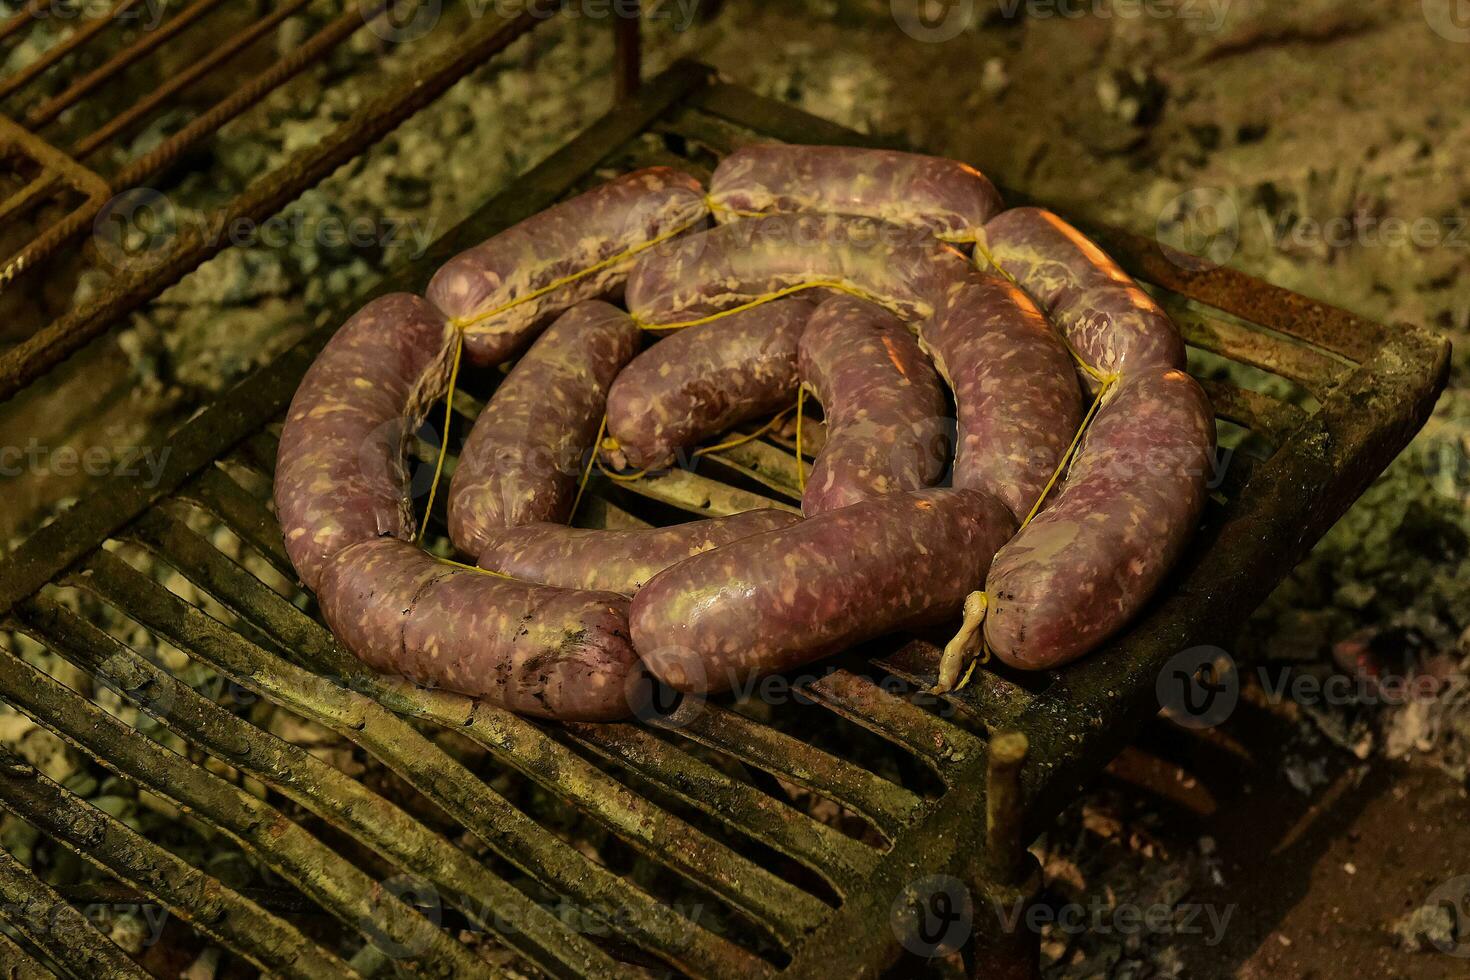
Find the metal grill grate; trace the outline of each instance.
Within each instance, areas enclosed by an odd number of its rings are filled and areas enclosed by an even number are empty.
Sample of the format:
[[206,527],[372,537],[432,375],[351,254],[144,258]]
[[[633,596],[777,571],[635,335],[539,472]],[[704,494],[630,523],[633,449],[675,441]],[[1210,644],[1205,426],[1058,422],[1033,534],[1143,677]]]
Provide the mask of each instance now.
[[[702,976],[845,975],[874,970],[898,954],[889,911],[917,876],[956,873],[982,898],[1018,887],[1020,845],[1157,710],[1153,679],[1164,660],[1185,646],[1220,637],[1279,580],[1421,425],[1446,377],[1445,343],[1414,327],[1383,328],[1225,270],[1189,273],[1126,233],[1092,229],[1125,266],[1149,280],[1184,330],[1201,370],[1218,356],[1254,367],[1263,386],[1210,381],[1224,441],[1238,450],[1190,558],[1146,619],[1107,650],[1057,673],[1028,677],[988,672],[961,694],[939,699],[915,693],[930,681],[938,650],[920,639],[855,650],[801,683],[789,702],[686,700],[640,723],[552,725],[367,673],[337,647],[295,587],[267,501],[277,423],[301,375],[341,318],[336,317],[179,432],[160,484],[111,486],[31,537],[0,570],[0,606],[17,628],[162,720],[190,747],[189,757],[172,752],[17,656],[0,652],[0,696],[131,782],[178,804],[202,825],[232,838],[315,908],[427,975],[474,975],[490,968],[380,883],[396,873],[420,876],[444,900],[444,919],[486,929],[533,967],[551,974],[613,976],[655,964]],[[715,81],[705,67],[680,63],[526,176],[383,288],[418,287],[447,255],[617,171],[668,162],[703,176],[730,147],[756,138],[854,144],[861,136]],[[19,762],[0,765],[0,805],[273,974],[325,976],[346,966],[281,914],[181,861]],[[709,459],[709,468],[621,485],[594,483],[582,522],[609,527],[795,503],[797,459],[780,439],[762,439]],[[382,780],[351,777],[190,687],[104,629],[120,616],[275,706],[341,735],[415,803],[394,804],[377,791]],[[31,951],[80,973],[108,951],[98,934],[60,945],[30,932]],[[0,863],[0,892],[55,906],[59,899],[18,868]],[[212,759],[271,787],[265,802],[198,762]],[[142,552],[198,590],[170,589],[139,567]],[[486,761],[468,766],[444,747],[443,732],[468,740]],[[471,386],[458,401],[463,431],[488,392]],[[547,906],[562,899],[599,926],[581,929]],[[1032,748],[1024,763],[1005,731],[1023,731]],[[982,964],[992,938],[982,934],[973,955]],[[80,593],[75,613],[57,599]]]
[[[75,250],[66,250],[107,216],[113,197],[145,186],[232,121],[258,105],[392,11],[406,17],[428,0],[344,0],[320,28],[280,55],[272,49],[276,31],[287,19],[319,9],[308,0],[280,0],[264,5],[195,0],[187,5],[139,5],[139,0],[117,0],[104,10],[94,3],[82,5],[87,14],[25,67],[0,81],[0,219],[26,234],[0,243],[0,289],[38,290],[38,277]],[[454,37],[448,45],[381,32],[410,53],[401,69],[377,85],[355,113],[314,146],[299,152],[209,215],[206,228],[191,224],[148,262],[116,269],[86,252],[85,265],[108,276],[98,297],[38,327],[0,355],[0,399],[7,398],[229,244],[225,230],[243,221],[262,222],[430,102],[457,81],[554,13],[558,3],[487,5],[444,12],[465,21],[455,31],[431,32],[430,37]],[[51,2],[36,0],[0,25],[0,56],[41,32]],[[165,113],[188,108],[188,122],[148,149],[133,152],[127,139]],[[618,67],[625,86],[636,74],[636,20],[617,18]],[[118,99],[118,92],[135,91],[140,69],[157,84],[136,98]],[[140,30],[138,19],[157,13],[157,22]]]

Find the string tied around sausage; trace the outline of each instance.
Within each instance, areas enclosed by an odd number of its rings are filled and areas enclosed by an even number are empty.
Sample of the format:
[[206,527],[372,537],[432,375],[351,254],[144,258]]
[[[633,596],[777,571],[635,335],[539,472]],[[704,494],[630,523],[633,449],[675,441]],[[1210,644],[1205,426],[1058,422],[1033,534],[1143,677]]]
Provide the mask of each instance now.
[[[593,464],[607,477],[619,482],[633,482],[647,475],[655,467],[649,466],[630,472],[620,472],[609,469],[600,458],[601,451],[616,453],[622,446],[614,436],[605,436],[606,417],[605,413],[594,446],[594,456],[583,475],[584,484]],[[696,448],[691,456],[700,457],[739,447],[755,440],[780,426],[793,411],[799,411],[800,401],[799,397],[797,404],[782,410],[755,430],[732,437],[714,445]]]
[[984,590],[971,592],[964,601],[962,623],[959,630],[944,648],[939,665],[937,682],[930,693],[941,694],[959,690],[968,684],[977,666],[989,661],[991,653],[984,636],[983,628],[989,603],[987,594]]
[[799,283],[766,293],[744,303],[719,311],[688,320],[668,323],[653,323],[631,313],[634,322],[640,329],[650,332],[672,331],[701,325],[743,312],[809,289],[822,288],[832,289],[889,308],[888,304],[882,298],[838,280],[823,279]]
[[[982,629],[989,604],[987,594],[982,590],[970,594],[965,600],[963,620],[959,630],[945,647],[940,663],[937,682],[931,693],[939,694],[960,690],[968,684],[977,665],[988,662],[991,654]],[[1119,374],[1102,375],[1099,391],[1077,429],[1072,439],[1028,513],[1018,526],[1018,533],[1032,522],[1076,455],[1083,437],[1105,399],[1120,378]]]
[[465,317],[455,317],[450,320],[451,324],[462,331],[483,321],[495,317],[523,304],[539,298],[595,273],[617,265],[647,250],[689,231],[704,220],[704,214],[700,214],[690,221],[668,230],[644,242],[614,254],[589,266],[556,279],[523,295],[518,296],[496,307]]

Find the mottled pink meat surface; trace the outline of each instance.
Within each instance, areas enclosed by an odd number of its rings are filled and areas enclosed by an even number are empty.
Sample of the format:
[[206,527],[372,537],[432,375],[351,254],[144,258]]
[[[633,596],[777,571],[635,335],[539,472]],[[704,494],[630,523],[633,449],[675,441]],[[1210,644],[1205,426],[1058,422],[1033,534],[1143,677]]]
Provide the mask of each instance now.
[[906,321],[920,320],[931,314],[949,286],[972,272],[967,257],[934,239],[925,231],[847,215],[782,214],[737,221],[680,238],[639,258],[629,276],[625,296],[628,309],[642,325],[657,325],[685,322],[758,300],[784,289],[818,283],[834,283],[883,305]]
[[479,697],[518,713],[567,720],[606,721],[631,715],[642,693],[642,669],[628,639],[626,598],[611,593],[566,590],[514,581],[440,562],[411,543],[388,538],[358,543],[342,551],[324,570],[319,594],[324,618],[340,641],[366,664],[382,672],[401,675],[421,684]]
[[345,547],[358,541],[387,535],[411,540],[416,526],[402,449],[430,406],[446,389],[453,346],[453,331],[441,313],[419,297],[399,293],[373,299],[335,333],[305,375],[291,403],[281,437],[274,484],[274,498],[289,558],[307,587],[316,589],[323,565]]
[[948,405],[936,371],[904,324],[881,306],[846,295],[829,298],[820,305],[802,335],[799,350],[800,377],[822,405],[826,424],[826,440],[807,479],[802,501],[803,512],[809,516],[869,498],[931,486],[945,473],[950,449]]
[[1082,396],[1071,355],[1031,299],[1015,286],[995,275],[983,274],[953,291],[938,315],[920,325],[920,339],[953,392],[958,414],[958,438],[952,481],[955,486],[983,489],[1001,498],[1018,521],[1025,519],[1063,458],[1082,420]]
[[450,537],[463,554],[478,555],[496,529],[539,521],[563,522],[568,518],[605,409],[609,389],[621,369],[633,358],[641,342],[641,333],[624,312],[604,302],[590,301],[574,306],[541,335],[502,382],[472,427],[451,482],[447,509]]
[[[1184,368],[1184,345],[1176,327],[1155,301],[1100,248],[1055,214],[1039,208],[1016,208],[1004,212],[985,225],[974,255],[982,268],[994,266],[1020,284],[1048,314],[1083,361],[1105,376],[1156,366]],[[1088,377],[1089,387],[1096,391],[1097,381]]]
[[898,630],[935,623],[957,616],[968,593],[982,585],[992,557],[1016,526],[1005,506],[989,494],[974,490],[928,489],[874,498],[812,517],[786,528],[754,535],[679,562],[655,576],[634,597],[630,619],[635,647],[652,673],[674,688],[695,693],[715,692],[741,686],[766,674],[793,669],[857,643]]
[[499,364],[523,350],[550,318],[583,300],[609,295],[623,282],[639,252],[675,233],[702,227],[708,214],[703,189],[693,176],[665,167],[653,167],[629,173],[526,219],[450,260],[433,277],[426,294],[430,301],[465,328],[466,353],[475,364]]
[[993,652],[1009,665],[1041,670],[1063,664],[1096,647],[1132,619],[1163,582],[1195,530],[1205,500],[1215,445],[1214,417],[1209,401],[1196,381],[1183,371],[1158,366],[1131,374],[1110,391],[1087,432],[1060,496],[1001,550],[991,569],[985,636]]
[[672,462],[676,453],[748,419],[770,414],[794,404],[797,391],[797,344],[815,303],[803,296],[792,296],[701,325],[675,331],[636,357],[614,381],[607,400],[607,431],[619,447],[608,455],[613,462],[635,468],[660,467]]
[[657,573],[682,560],[745,537],[794,524],[801,519],[798,514],[776,509],[759,509],[732,516],[695,521],[666,527],[611,530],[591,530],[541,522],[493,532],[479,559],[479,565],[526,581],[572,589],[583,589],[632,595]]
[[1000,196],[987,178],[973,167],[948,159],[898,151],[854,147],[756,144],[739,148],[723,159],[712,176],[709,195],[714,215],[721,222],[763,213],[816,212],[860,215],[898,225],[919,227],[945,241],[966,242],[1002,207]]

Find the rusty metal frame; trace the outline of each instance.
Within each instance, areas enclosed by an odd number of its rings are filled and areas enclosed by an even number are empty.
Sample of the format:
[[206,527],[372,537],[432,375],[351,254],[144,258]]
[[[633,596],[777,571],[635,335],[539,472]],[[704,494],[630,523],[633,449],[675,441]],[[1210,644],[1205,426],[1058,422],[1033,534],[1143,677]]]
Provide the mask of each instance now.
[[[745,714],[692,700],[649,724],[556,726],[534,723],[476,703],[369,675],[338,649],[321,625],[188,528],[177,510],[180,500],[215,517],[268,562],[287,569],[277,528],[263,501],[214,465],[223,458],[268,475],[275,453],[268,424],[279,418],[299,379],[349,307],[323,318],[321,329],[247,380],[178,432],[158,484],[116,480],[31,536],[0,568],[0,615],[114,684],[147,711],[170,681],[45,599],[53,583],[86,589],[245,687],[341,732],[409,781],[527,874],[620,921],[619,936],[665,964],[695,975],[874,976],[902,953],[888,920],[919,874],[951,873],[967,883],[977,904],[977,935],[965,951],[975,976],[1025,976],[1034,968],[1034,945],[995,930],[982,903],[1021,901],[1033,884],[1021,848],[1157,711],[1153,680],[1171,655],[1192,645],[1223,640],[1421,427],[1448,378],[1448,343],[1412,325],[1379,326],[1228,270],[1181,269],[1151,241],[1110,229],[1092,229],[1127,268],[1159,288],[1192,345],[1294,380],[1316,397],[1315,411],[1223,382],[1211,387],[1222,416],[1263,436],[1272,450],[1252,465],[1239,465],[1170,588],[1139,623],[1101,652],[1025,687],[1017,677],[987,672],[938,712],[880,686],[850,659],[804,686],[803,694],[826,718],[865,729],[936,775],[943,790],[926,797]],[[378,290],[419,287],[442,259],[622,167],[669,161],[697,171],[733,146],[755,138],[862,144],[860,135],[716,80],[709,68],[682,62],[660,76],[461,225]],[[790,960],[781,965],[671,912],[554,843],[402,723],[403,717],[453,728],[619,837],[725,903]],[[822,903],[607,775],[589,756],[625,770],[824,878],[836,904]],[[701,746],[826,796],[865,818],[888,843],[880,849],[837,834],[703,763],[682,746]],[[93,732],[95,711],[17,660],[0,669],[0,694],[103,761],[136,754]],[[199,706],[197,713],[165,713],[193,742],[255,765],[260,777],[325,808],[328,790],[304,777],[284,749],[228,752],[235,739],[259,738]],[[252,627],[239,633],[165,592],[99,549],[110,538],[143,544]],[[544,922],[506,940],[551,972],[602,975],[612,970],[605,953]],[[630,493],[689,508],[737,509],[760,493],[723,485],[720,472],[687,474],[688,486],[634,485]],[[877,663],[884,675],[922,685],[931,680],[936,650],[914,640]],[[776,496],[796,459],[770,441],[754,456],[722,461],[733,470],[759,468]],[[135,759],[127,772],[164,795],[186,792]],[[594,521],[630,519],[599,486]],[[199,784],[196,813],[211,821],[214,787]],[[36,816],[0,778],[0,805]],[[425,871],[445,881],[450,867],[426,864]]]
[[[81,162],[201,79],[220,68],[306,4],[306,0],[286,0],[247,29],[197,60],[64,153],[35,133],[99,85],[154,50],[214,9],[218,0],[197,1],[27,113],[21,125],[0,116],[0,141],[43,163],[46,168],[19,193],[0,203],[0,217],[25,210],[66,183],[82,192],[85,200],[46,228],[0,266],[0,290],[86,233],[114,196],[140,186],[176,162],[185,153],[325,56],[388,6],[388,0],[361,0],[152,150],[105,178]],[[0,356],[0,402],[8,398],[223,248],[218,230],[243,219],[261,221],[363,151],[474,68],[556,13],[563,0],[529,0],[518,15],[481,17],[451,49],[421,59],[316,146],[302,152],[210,216],[207,229],[192,228],[145,269],[119,271],[92,304],[68,312]],[[639,19],[625,16],[625,3],[615,21],[615,89],[619,100],[636,94],[641,76]],[[108,20],[100,17],[56,47],[57,57],[38,61],[26,74],[0,82],[0,99],[12,93],[106,28]],[[0,40],[26,26],[27,11],[0,26]]]

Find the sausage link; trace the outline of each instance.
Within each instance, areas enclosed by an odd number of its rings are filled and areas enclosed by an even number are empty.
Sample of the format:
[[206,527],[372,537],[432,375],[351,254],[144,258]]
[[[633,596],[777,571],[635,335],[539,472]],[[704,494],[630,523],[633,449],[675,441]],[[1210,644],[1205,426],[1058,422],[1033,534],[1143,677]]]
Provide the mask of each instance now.
[[802,500],[803,513],[809,516],[877,496],[929,487],[943,476],[950,450],[946,399],[935,370],[903,323],[879,305],[841,294],[821,303],[800,338],[799,367],[802,382],[823,406],[827,438],[808,478]]
[[958,434],[952,485],[986,490],[1002,500],[1019,522],[1024,520],[1061,462],[1082,420],[1082,398],[1071,356],[1036,305],[1018,288],[997,276],[985,274],[953,291],[939,314],[920,325],[920,339],[953,392],[957,408]]
[[522,350],[550,318],[583,300],[611,294],[623,281],[637,253],[682,230],[702,227],[708,212],[702,187],[693,177],[663,166],[628,173],[566,202],[540,212],[448,261],[433,277],[426,294],[430,301],[464,328],[466,353],[476,365],[500,364]]
[[767,213],[812,212],[859,215],[905,226],[919,227],[945,241],[971,242],[977,230],[1002,208],[1001,198],[989,180],[975,168],[949,159],[889,150],[852,147],[757,144],[739,148],[721,160],[712,177],[709,196],[712,210],[718,221]]
[[368,303],[336,332],[306,373],[290,405],[280,441],[274,487],[274,498],[289,558],[306,585],[315,591],[323,566],[348,544],[385,535],[412,540],[416,526],[402,450],[433,401],[446,389],[453,352],[453,331],[443,314],[419,297],[401,293],[382,296]]
[[417,683],[486,699],[517,713],[567,720],[606,721],[631,715],[643,691],[643,670],[630,644],[627,629],[627,599],[612,593],[564,590],[504,579],[440,562],[410,543],[388,538],[360,542],[343,550],[323,570],[319,595],[324,618],[343,645],[374,669],[407,677]]
[[793,403],[797,385],[797,344],[815,304],[803,296],[793,296],[674,333],[637,356],[616,378],[607,397],[607,431],[618,447],[606,453],[613,463],[639,468],[666,466],[677,452],[748,419],[773,413]]
[[925,232],[862,218],[837,215],[790,214],[743,220],[686,236],[641,256],[629,276],[626,291],[627,309],[644,326],[684,323],[769,297],[782,290],[830,282],[880,303],[909,322],[930,316],[948,287],[972,272],[967,258],[952,248],[937,242]]
[[1215,445],[1215,426],[1211,407],[1201,387],[1184,371],[1154,366],[1129,375],[1108,392],[1083,441],[1060,496],[1002,549],[991,568],[984,633],[991,650],[1004,662],[1026,670],[1059,666],[1093,649],[1128,623],[1151,597],[1180,556],[1199,522]]
[[521,580],[560,587],[633,595],[658,572],[686,558],[764,531],[790,526],[802,518],[791,512],[773,509],[761,509],[726,517],[695,521],[668,527],[619,530],[590,530],[549,523],[538,523],[505,529],[494,534],[479,558],[479,565]]
[[685,560],[656,575],[634,596],[630,620],[634,645],[651,672],[674,688],[693,693],[721,692],[768,673],[792,669],[862,641],[894,631],[937,623],[957,615],[968,592],[985,579],[992,556],[1016,528],[1010,513],[994,496],[976,490],[930,489],[875,498],[809,518],[790,527],[752,536]]
[[[1027,207],[1007,210],[984,225],[975,250],[977,264],[997,267],[1032,295],[1061,331],[1081,359],[1104,376],[1156,366],[1184,368],[1185,349],[1177,328],[1153,299],[1092,241],[1050,211]],[[1088,377],[1089,388],[1097,390],[1097,380]]]
[[569,518],[581,472],[596,436],[612,381],[637,352],[642,335],[626,313],[602,301],[588,301],[571,308],[543,333],[503,381],[472,427],[451,482],[447,513],[450,538],[464,554],[479,555],[495,529],[538,521],[563,522]]

